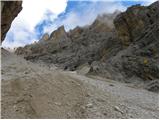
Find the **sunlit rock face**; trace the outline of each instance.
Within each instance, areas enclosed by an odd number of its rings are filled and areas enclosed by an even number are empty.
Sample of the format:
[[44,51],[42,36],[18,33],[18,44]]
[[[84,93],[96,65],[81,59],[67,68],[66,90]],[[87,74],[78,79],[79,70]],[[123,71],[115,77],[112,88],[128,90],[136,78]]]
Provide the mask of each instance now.
[[47,33],[43,35],[42,40],[45,41],[49,39],[49,33],[48,35]]
[[1,1],[1,43],[5,38],[6,34],[10,28],[12,22],[22,9],[22,1]]
[[65,30],[64,26],[59,27],[57,30],[56,30],[52,32],[49,39],[51,40],[49,41],[53,41],[54,44],[58,44],[58,48],[62,48],[65,47],[70,44],[70,41],[71,43],[69,36],[68,38],[68,34]]
[[52,32],[50,38],[54,40],[66,39],[67,38],[67,34],[64,28],[64,26],[59,27],[57,30],[56,30]]

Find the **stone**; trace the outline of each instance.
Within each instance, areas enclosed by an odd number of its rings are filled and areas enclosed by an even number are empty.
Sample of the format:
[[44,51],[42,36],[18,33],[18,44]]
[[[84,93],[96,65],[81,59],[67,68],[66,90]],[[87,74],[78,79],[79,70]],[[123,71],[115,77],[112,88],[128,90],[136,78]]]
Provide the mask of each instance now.
[[120,109],[118,106],[114,106],[114,109],[119,112],[123,114],[123,111],[121,110]]
[[63,105],[61,103],[57,102],[56,102],[54,104],[59,106]]
[[89,73],[90,69],[90,65],[86,64],[82,65],[77,68],[77,72],[78,74],[87,75],[85,74]]
[[154,81],[150,81],[150,82],[146,84],[145,88],[150,91],[155,92],[157,92],[158,94],[159,90],[159,80],[152,80]]
[[88,108],[92,108],[93,106],[93,104],[91,103],[89,103],[85,106]]

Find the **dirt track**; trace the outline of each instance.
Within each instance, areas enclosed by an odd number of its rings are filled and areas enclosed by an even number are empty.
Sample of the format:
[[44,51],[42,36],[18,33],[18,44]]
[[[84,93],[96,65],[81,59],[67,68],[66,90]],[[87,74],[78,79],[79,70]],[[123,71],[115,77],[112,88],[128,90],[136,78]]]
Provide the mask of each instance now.
[[27,61],[15,55],[11,54],[4,50],[2,50],[2,111],[2,118],[159,118],[158,103],[158,94],[141,89],[131,87],[127,84],[121,83],[111,80],[104,79],[96,76],[89,77],[77,74],[76,72],[63,71],[58,69],[54,67],[48,67],[44,65],[35,64]]

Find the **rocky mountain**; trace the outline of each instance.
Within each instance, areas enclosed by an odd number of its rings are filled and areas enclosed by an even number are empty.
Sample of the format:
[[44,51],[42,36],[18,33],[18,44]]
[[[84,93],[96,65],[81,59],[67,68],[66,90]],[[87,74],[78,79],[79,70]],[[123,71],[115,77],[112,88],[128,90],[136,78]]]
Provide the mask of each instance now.
[[1,42],[3,41],[6,35],[6,34],[8,31],[10,27],[12,22],[18,14],[22,9],[22,1],[1,1],[1,34],[2,34],[1,38]]
[[[159,28],[159,5],[158,1],[154,3],[146,7],[146,6],[135,5],[130,7],[123,13],[116,12],[112,14],[106,15],[99,15],[96,19],[91,25],[83,27],[78,27],[68,32],[66,32],[63,26],[52,32],[51,35],[45,34],[39,42],[30,45],[26,45],[24,48],[20,47],[14,52],[18,55],[23,55],[25,59],[34,62],[43,62],[47,64],[54,64],[66,70],[71,70],[71,71],[79,69],[80,66],[86,65],[90,66],[89,74],[94,74],[102,76],[110,79],[134,83],[138,85],[142,83],[145,84],[142,86],[149,90],[154,91],[158,91],[159,65],[158,61],[159,59],[159,34],[158,36]],[[146,87],[151,85],[152,83],[151,87]]]
[[53,31],[48,39],[49,40],[44,39],[45,34],[39,42],[35,44],[27,45],[23,48],[21,47],[16,50],[16,53],[19,55],[23,54],[24,56],[27,60],[36,61],[42,61],[44,62],[57,64],[61,67],[70,70],[74,70],[80,65],[88,62],[90,63],[93,61],[98,60],[102,57],[101,53],[101,49],[106,46],[104,46],[109,37],[113,36],[114,29],[113,28],[113,23],[111,24],[112,23],[104,20],[106,19],[110,19],[110,21],[114,19],[116,15],[115,14],[111,15],[99,15],[92,25],[84,27],[76,27],[75,29],[71,30],[68,32],[65,31],[64,26],[59,27],[57,30]]
[[[1,52],[2,59],[1,74],[1,118],[4,119],[69,119],[131,119],[138,119],[158,119],[159,115],[159,94],[148,91],[126,83],[121,83],[117,81],[112,80],[103,78],[95,75],[93,76],[87,76],[74,71],[65,71],[58,68],[54,66],[49,66],[45,64],[37,64],[26,60],[21,57],[2,49]],[[81,69],[83,72],[87,69]]]

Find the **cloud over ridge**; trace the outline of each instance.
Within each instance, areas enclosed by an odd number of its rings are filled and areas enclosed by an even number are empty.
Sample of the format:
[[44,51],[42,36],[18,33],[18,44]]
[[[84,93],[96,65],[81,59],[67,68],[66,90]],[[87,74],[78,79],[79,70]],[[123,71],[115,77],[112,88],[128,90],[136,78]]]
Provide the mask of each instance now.
[[[66,30],[72,29],[77,26],[82,26],[91,24],[97,16],[98,14],[107,13],[112,13],[116,10],[119,10],[124,11],[128,7],[127,5],[129,1],[124,4],[125,0],[87,0],[89,1],[83,0],[70,1],[64,0],[23,0],[23,5],[22,3],[23,8],[22,10],[13,22],[9,31],[7,34],[2,46],[6,47],[15,48],[13,47],[23,46],[27,44],[33,43],[34,41],[38,41],[41,36],[45,33],[50,33],[54,30],[58,28],[59,26],[64,25]],[[141,2],[143,5],[147,5],[157,0],[140,0],[133,0],[131,1],[130,1],[132,4]]]

